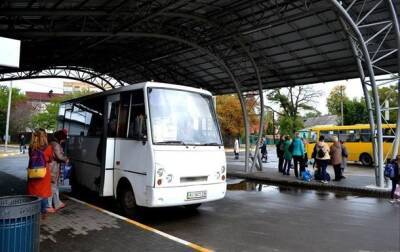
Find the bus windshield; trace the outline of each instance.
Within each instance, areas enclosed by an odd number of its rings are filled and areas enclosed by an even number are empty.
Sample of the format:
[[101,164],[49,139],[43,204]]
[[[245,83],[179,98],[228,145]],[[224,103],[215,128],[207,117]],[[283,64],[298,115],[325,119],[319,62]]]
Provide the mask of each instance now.
[[221,139],[217,122],[213,108],[211,96],[198,93],[179,90],[160,88],[148,88],[150,118],[153,142],[155,144],[165,144],[200,145],[222,145]]

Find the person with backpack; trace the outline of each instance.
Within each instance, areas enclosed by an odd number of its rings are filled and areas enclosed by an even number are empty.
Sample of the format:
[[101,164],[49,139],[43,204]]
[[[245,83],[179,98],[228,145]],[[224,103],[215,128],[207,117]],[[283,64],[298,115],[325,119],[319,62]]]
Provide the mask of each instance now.
[[44,129],[40,129],[35,131],[32,135],[31,143],[28,150],[29,156],[28,170],[28,174],[27,193],[41,198],[41,213],[43,214],[55,211],[48,204],[48,197],[50,197],[52,193],[51,188],[51,174],[50,165],[49,165],[52,160],[53,155],[53,151],[51,145],[48,145],[47,135]]
[[325,143],[324,139],[325,139],[323,135],[321,135],[318,142],[317,143],[315,148],[316,152],[315,154],[316,158],[317,166],[319,167],[321,176],[321,183],[325,183],[324,184],[328,183],[327,178],[326,170],[330,159],[330,154],[329,156],[330,149],[327,143]]
[[390,203],[394,203],[396,202],[395,198],[395,194],[396,188],[399,183],[400,180],[399,175],[399,170],[398,157],[397,159],[389,160],[386,165],[385,168],[384,173],[385,177],[388,177],[391,181],[392,182],[391,197]]
[[334,181],[340,181],[342,178],[341,168],[342,158],[342,150],[341,145],[338,140],[338,138],[337,136],[333,136],[333,143],[330,149],[331,164],[333,165],[335,176]]
[[276,145],[276,149],[278,160],[278,170],[279,172],[283,172],[284,154],[284,137],[285,136],[281,135],[279,140],[277,144]]
[[[50,165],[51,169],[51,182],[52,196],[48,198],[48,204],[51,209],[57,210],[65,207],[65,204],[60,200],[59,195],[59,185],[60,169],[61,163],[68,163],[69,160],[67,156],[65,156],[61,145],[67,139],[67,135],[64,130],[59,130],[54,133],[51,139],[50,143],[53,149],[54,156],[52,161]],[[53,207],[54,204],[54,209]]]
[[[305,150],[304,152],[304,146],[303,142],[299,136],[299,132],[295,132],[295,137],[292,142],[290,150],[292,153],[294,164],[294,170],[296,178],[299,178],[299,174],[301,177],[302,172],[304,172],[305,167],[303,163]],[[299,169],[297,168],[300,168],[300,175],[299,173]]]
[[284,164],[282,172],[285,175],[290,175],[290,170],[292,166],[291,159],[292,161],[292,152],[290,151],[290,147],[292,144],[291,139],[290,141],[290,136],[286,135],[285,137],[284,148]]

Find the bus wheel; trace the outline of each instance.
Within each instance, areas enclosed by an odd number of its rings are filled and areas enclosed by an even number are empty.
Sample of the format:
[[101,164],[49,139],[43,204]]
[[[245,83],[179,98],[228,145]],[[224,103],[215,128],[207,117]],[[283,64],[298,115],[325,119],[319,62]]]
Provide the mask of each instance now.
[[136,203],[134,193],[130,185],[125,185],[120,188],[118,195],[118,199],[124,214],[129,217],[137,217],[137,215],[139,211],[139,207]]
[[189,210],[195,210],[202,205],[200,204],[202,203],[198,203],[196,204],[184,205],[185,208]]
[[362,165],[367,166],[372,166],[373,161],[371,156],[369,155],[370,154],[364,153],[360,155],[360,163],[361,161]]

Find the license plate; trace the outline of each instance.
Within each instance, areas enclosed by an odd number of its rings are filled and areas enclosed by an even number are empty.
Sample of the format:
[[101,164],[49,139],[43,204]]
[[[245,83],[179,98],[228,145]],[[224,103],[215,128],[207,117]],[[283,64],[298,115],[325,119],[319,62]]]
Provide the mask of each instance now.
[[187,192],[187,200],[191,200],[204,199],[207,197],[207,191],[196,191],[194,192]]

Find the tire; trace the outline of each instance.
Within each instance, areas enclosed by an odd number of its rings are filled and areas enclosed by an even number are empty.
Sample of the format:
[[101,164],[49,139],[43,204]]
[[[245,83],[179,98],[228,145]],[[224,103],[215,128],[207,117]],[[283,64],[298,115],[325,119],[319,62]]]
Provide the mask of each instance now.
[[197,203],[197,204],[184,205],[185,208],[189,210],[197,210],[201,205],[201,203]]
[[136,201],[134,193],[130,185],[125,184],[121,186],[121,187],[118,194],[118,200],[120,204],[122,210],[125,215],[129,217],[136,217],[138,216],[140,212],[140,208],[136,203]]
[[362,153],[360,156],[360,161],[363,166],[372,166],[373,162],[372,157],[367,153]]

